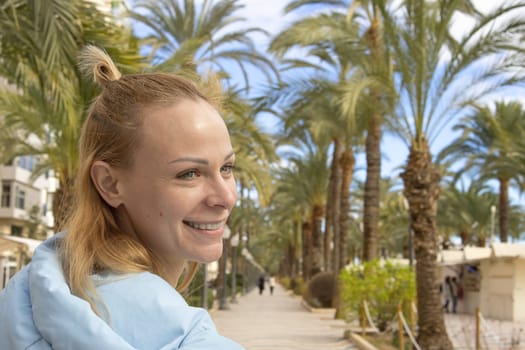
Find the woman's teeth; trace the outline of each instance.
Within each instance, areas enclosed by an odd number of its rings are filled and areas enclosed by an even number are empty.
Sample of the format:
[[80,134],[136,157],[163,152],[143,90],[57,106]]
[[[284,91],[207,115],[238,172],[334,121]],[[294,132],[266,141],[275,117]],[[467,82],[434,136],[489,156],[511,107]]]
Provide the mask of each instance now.
[[202,230],[216,230],[222,227],[222,223],[205,223],[207,224],[202,223],[188,222],[185,221],[186,224],[191,227]]

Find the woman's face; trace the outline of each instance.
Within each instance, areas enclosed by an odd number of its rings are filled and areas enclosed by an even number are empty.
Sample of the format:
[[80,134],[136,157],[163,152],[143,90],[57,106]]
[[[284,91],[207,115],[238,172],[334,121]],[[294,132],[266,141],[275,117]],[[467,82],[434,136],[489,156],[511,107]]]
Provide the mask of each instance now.
[[237,199],[236,186],[233,173],[234,155],[228,131],[223,120],[216,110],[205,101],[185,99],[169,107],[146,110],[141,144],[134,157],[134,162],[131,169],[122,170],[119,183],[122,202],[118,212],[124,212],[122,220],[125,229],[133,230],[142,241],[166,262],[172,264],[182,264],[185,260],[208,262],[218,259],[222,252],[222,237],[227,219]]

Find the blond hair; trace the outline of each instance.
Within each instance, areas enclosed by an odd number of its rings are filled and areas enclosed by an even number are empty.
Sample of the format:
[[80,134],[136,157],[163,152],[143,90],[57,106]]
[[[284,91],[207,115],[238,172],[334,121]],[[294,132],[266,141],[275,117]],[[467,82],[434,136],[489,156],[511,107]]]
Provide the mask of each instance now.
[[[172,280],[164,270],[155,253],[142,244],[136,236],[129,232],[125,232],[119,227],[115,210],[102,199],[91,180],[90,171],[94,161],[101,160],[116,168],[125,169],[133,166],[134,154],[141,142],[141,128],[145,115],[145,108],[172,104],[183,99],[202,99],[214,105],[191,81],[172,74],[152,73],[121,75],[111,58],[100,48],[93,46],[87,46],[80,52],[80,70],[86,75],[91,77],[103,90],[90,107],[82,129],[79,144],[79,166],[75,183],[75,202],[72,212],[65,225],[67,232],[61,244],[61,256],[65,277],[71,289],[72,293],[88,301],[94,311],[98,313],[98,297],[90,275],[95,273],[108,270],[118,273],[128,273],[149,271],[162,277],[168,281]],[[198,266],[197,262],[188,262],[182,281],[176,288],[183,291],[194,277]]]

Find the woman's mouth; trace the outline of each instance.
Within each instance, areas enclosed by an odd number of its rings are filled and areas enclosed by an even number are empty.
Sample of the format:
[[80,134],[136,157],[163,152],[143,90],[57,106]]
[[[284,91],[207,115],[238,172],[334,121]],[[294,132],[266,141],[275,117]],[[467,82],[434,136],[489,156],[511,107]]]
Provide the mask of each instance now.
[[224,223],[223,222],[215,223],[202,223],[187,221],[183,221],[184,223],[185,224],[193,228],[201,230],[215,231],[223,227]]

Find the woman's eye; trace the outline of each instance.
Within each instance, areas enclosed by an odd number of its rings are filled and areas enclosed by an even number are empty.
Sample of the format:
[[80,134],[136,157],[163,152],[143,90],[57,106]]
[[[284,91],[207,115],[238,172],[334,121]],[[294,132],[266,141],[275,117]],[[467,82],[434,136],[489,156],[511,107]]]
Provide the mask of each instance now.
[[229,175],[232,174],[235,168],[236,167],[232,164],[228,164],[221,167],[221,173],[225,175]]
[[191,171],[187,171],[177,176],[177,178],[184,179],[192,179],[197,177],[201,174],[196,170],[189,170]]

